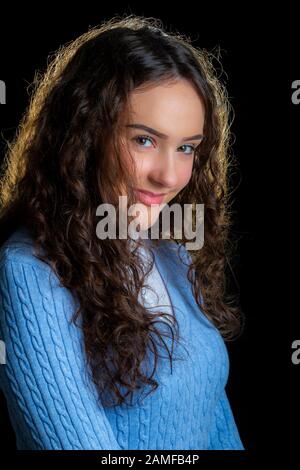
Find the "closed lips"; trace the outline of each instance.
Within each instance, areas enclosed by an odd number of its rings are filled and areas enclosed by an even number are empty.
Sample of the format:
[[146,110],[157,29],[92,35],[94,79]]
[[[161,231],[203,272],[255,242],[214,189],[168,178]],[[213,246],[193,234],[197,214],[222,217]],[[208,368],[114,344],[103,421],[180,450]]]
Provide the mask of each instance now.
[[155,197],[163,196],[167,193],[161,193],[159,194],[153,193],[149,191],[138,189],[137,189],[138,191],[153,197]]
[[156,204],[161,204],[163,200],[164,196],[164,194],[155,194],[147,191],[141,190],[137,190],[137,195],[139,200],[143,203],[147,205]]

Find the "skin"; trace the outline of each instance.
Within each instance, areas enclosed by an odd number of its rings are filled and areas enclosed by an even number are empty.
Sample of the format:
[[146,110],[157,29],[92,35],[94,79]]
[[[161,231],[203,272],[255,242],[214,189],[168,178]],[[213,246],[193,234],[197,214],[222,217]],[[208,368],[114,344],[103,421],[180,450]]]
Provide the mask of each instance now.
[[[183,141],[184,137],[192,136],[203,133],[205,113],[203,102],[191,84],[185,80],[180,80],[175,83],[156,86],[146,90],[136,90],[130,97],[130,111],[129,120],[125,125],[127,142],[137,170],[137,188],[153,192],[157,194],[166,193],[161,204],[157,204],[150,206],[144,205],[143,216],[138,218],[141,224],[141,230],[145,230],[155,223],[161,210],[189,183],[192,173],[194,154],[193,147],[200,145],[201,139]],[[161,138],[141,129],[134,129],[126,126],[135,123],[143,124],[167,135],[167,139]]]

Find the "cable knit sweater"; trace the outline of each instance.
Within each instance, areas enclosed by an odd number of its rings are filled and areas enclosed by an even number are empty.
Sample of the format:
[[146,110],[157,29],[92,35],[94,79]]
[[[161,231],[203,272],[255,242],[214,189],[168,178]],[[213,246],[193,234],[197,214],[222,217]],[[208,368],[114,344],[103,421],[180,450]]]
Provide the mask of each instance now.
[[[225,390],[229,371],[228,353],[224,342],[217,330],[201,311],[194,300],[191,286],[186,277],[190,256],[184,246],[162,241],[158,247],[153,248],[156,270],[165,284],[173,311],[179,323],[180,339],[175,345],[172,371],[165,347],[158,350],[164,357],[159,360],[155,378],[159,383],[157,390],[145,396],[137,393],[131,404],[124,404],[109,408],[102,406],[87,370],[84,352],[82,330],[70,322],[76,303],[69,290],[62,286],[57,277],[49,266],[35,257],[32,240],[28,231],[23,226],[12,234],[0,250],[0,339],[5,342],[7,363],[0,365],[0,387],[6,399],[11,422],[15,432],[17,449],[41,449],[60,450],[64,449],[123,450],[129,449],[160,450],[244,449]],[[149,276],[149,284],[155,289],[155,285],[151,285],[154,278]],[[171,341],[167,337],[166,342],[171,350]],[[159,328],[168,327],[165,320]]]

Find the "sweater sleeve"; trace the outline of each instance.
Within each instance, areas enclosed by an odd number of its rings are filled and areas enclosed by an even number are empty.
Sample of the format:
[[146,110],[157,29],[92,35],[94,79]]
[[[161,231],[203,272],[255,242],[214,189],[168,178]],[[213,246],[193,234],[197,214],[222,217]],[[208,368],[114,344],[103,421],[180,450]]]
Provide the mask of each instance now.
[[49,266],[40,261],[28,262],[13,255],[11,260],[8,255],[0,262],[0,334],[6,349],[6,364],[0,367],[0,384],[5,396],[13,425],[18,428],[18,434],[22,434],[22,446],[31,449],[66,450],[99,450],[103,449],[112,450],[120,449],[107,417],[90,379],[87,379],[83,350],[82,331],[70,321],[75,308],[69,291],[59,284],[59,280]]
[[238,431],[225,389],[223,390],[216,407],[213,419],[213,423],[210,438],[210,444],[209,449],[214,450],[245,450]]

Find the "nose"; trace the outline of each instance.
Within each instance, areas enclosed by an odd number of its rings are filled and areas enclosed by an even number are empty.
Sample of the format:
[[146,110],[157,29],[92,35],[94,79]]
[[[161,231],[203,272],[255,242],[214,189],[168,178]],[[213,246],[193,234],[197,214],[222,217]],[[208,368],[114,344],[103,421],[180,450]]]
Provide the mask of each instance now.
[[170,151],[169,153],[165,152],[162,153],[160,152],[153,161],[153,165],[152,165],[148,174],[148,178],[156,188],[161,188],[162,192],[173,189],[177,186],[178,179],[176,163],[173,152]]

